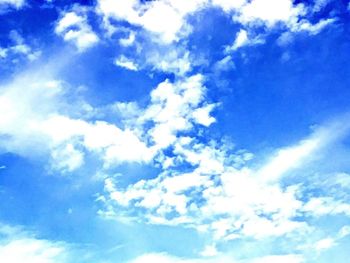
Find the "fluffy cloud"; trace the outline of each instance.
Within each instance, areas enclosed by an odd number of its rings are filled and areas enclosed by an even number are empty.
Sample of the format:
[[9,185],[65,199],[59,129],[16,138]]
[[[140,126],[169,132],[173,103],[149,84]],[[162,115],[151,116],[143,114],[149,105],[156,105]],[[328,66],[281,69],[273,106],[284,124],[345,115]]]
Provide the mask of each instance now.
[[206,2],[203,0],[181,1],[150,1],[143,4],[136,0],[126,1],[100,0],[98,3],[98,11],[103,15],[105,20],[113,19],[118,20],[127,21],[132,24],[139,26],[152,33],[161,41],[165,43],[170,43],[179,39],[179,35],[186,35],[189,30],[188,26],[184,18],[189,14],[198,10]]
[[75,11],[65,12],[57,23],[55,30],[56,34],[57,34],[63,37],[65,41],[68,41],[74,43],[78,49],[78,50],[83,51],[95,45],[99,40],[98,36],[94,33],[90,25],[88,24],[86,16],[83,14],[79,14]]
[[165,148],[174,143],[177,139],[177,133],[183,131],[188,131],[196,124],[200,124],[208,126],[215,120],[209,115],[214,106],[215,105],[206,105],[204,98],[206,89],[203,85],[203,76],[198,74],[177,82],[173,84],[168,81],[160,83],[151,93],[151,103],[144,113],[138,120],[142,123],[153,122],[154,125],[148,132],[154,143],[156,148]]

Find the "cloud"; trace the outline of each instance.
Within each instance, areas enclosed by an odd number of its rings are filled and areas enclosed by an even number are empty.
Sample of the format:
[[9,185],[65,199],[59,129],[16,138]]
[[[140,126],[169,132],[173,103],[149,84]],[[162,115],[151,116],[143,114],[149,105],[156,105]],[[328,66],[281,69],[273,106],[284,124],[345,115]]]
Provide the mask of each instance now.
[[326,19],[322,19],[317,22],[318,23],[312,24],[308,21],[303,20],[299,23],[295,25],[292,26],[291,29],[292,32],[307,32],[312,35],[316,35],[326,27],[331,24],[335,22],[337,20],[334,18],[330,18]]
[[325,8],[328,4],[332,2],[331,0],[315,0],[315,2],[313,8],[313,12],[318,12]]
[[127,38],[123,38],[119,39],[119,44],[122,46],[126,47],[130,46],[135,42],[135,38],[136,34],[135,32],[130,31],[128,36]]
[[248,42],[248,36],[247,31],[241,29],[237,34],[237,35],[232,47],[232,50],[235,50],[247,44]]
[[155,38],[164,43],[170,43],[179,39],[180,35],[185,35],[189,32],[189,28],[184,18],[191,13],[197,11],[206,1],[202,0],[182,1],[151,1],[144,4],[134,0],[126,1],[98,0],[98,10],[103,16],[105,20],[112,20],[110,19],[125,21],[143,28],[149,32],[154,34]]
[[329,197],[325,196],[327,197],[313,197],[307,202],[305,204],[303,208],[304,211],[309,213],[309,214],[317,217],[329,215],[346,214],[344,215],[350,216],[350,204],[344,202],[339,200],[335,200],[333,197]]
[[292,0],[253,0],[246,4],[238,10],[239,14],[235,17],[240,23],[244,24],[248,24],[253,23],[253,24],[260,23],[264,23],[266,26],[271,27],[275,25],[279,22],[283,22],[287,24],[294,23],[298,16],[303,14],[305,12],[302,4],[294,5]]
[[[323,29],[334,22],[335,18],[315,19],[311,18],[313,14],[308,7],[303,4],[295,4],[290,0],[256,0],[252,1],[202,0],[180,1],[167,0],[153,1],[140,1],[132,0],[128,1],[98,0],[96,6],[96,12],[102,19],[101,27],[105,29],[107,37],[114,41],[116,36],[124,51],[116,60],[119,65],[133,70],[143,68],[184,76],[189,73],[197,66],[203,66],[206,62],[190,48],[187,38],[192,31],[193,25],[188,21],[189,17],[198,15],[201,10],[209,10],[213,8],[220,8],[236,22],[241,29],[237,34],[235,39],[231,45],[226,46],[224,54],[230,53],[246,46],[251,46],[264,43],[267,36],[272,32],[289,33],[291,36],[300,32],[305,32],[313,35],[317,34]],[[121,27],[128,34],[115,34],[121,31]]]
[[316,242],[315,247],[316,250],[319,251],[329,249],[335,245],[335,240],[331,238],[327,238],[320,240]]
[[25,262],[32,263],[39,263],[37,262],[46,263],[53,263],[57,261],[62,255],[64,250],[59,246],[53,243],[53,244],[45,240],[40,240],[34,239],[28,238],[30,239],[25,239],[13,240],[5,244],[0,247],[0,259],[2,262],[15,263]]
[[225,12],[229,12],[238,10],[248,1],[244,0],[239,0],[235,1],[227,0],[212,0],[213,7],[214,6],[216,6],[222,8]]
[[276,255],[268,256],[256,259],[251,261],[251,263],[277,263],[281,262],[286,263],[301,263],[305,261],[301,255],[290,254],[292,255]]
[[83,14],[79,14],[74,11],[68,11],[70,12],[63,13],[57,24],[55,28],[55,33],[63,37],[64,40],[70,42],[74,43],[78,50],[82,52],[98,43],[99,39],[97,35],[93,31],[90,25],[88,24],[86,16]]
[[266,180],[275,180],[290,170],[298,167],[310,159],[314,158],[314,153],[323,149],[336,141],[341,139],[348,134],[350,127],[349,125],[344,123],[343,120],[347,118],[348,114],[338,117],[338,120],[332,121],[316,130],[310,137],[302,141],[298,144],[294,146],[285,148],[278,151],[275,156],[261,168],[257,173]]
[[174,143],[177,138],[177,133],[191,130],[195,124],[204,124],[209,125],[215,120],[208,115],[213,108],[213,105],[206,105],[204,98],[206,89],[202,84],[204,80],[202,75],[198,74],[172,84],[167,80],[159,84],[151,93],[151,104],[145,109],[144,113],[139,120],[142,123],[146,123],[150,121],[155,124],[150,129],[148,133],[157,149],[165,148]]
[[127,263],[146,263],[150,262],[159,263],[212,263],[216,262],[227,263],[239,263],[233,259],[226,258],[224,257],[220,257],[213,259],[186,259],[173,256],[163,253],[150,253],[137,257],[137,258],[130,261]]
[[19,9],[23,7],[25,5],[26,1],[24,0],[0,0],[0,7],[3,6],[7,7],[8,6],[13,7],[17,9]]
[[248,38],[248,33],[246,30],[242,29],[241,29],[237,34],[233,44],[231,46],[227,46],[225,50],[226,52],[230,52],[235,51],[245,46],[250,46],[264,43],[264,40],[258,36],[259,37],[252,38]]
[[122,55],[123,56],[121,56],[115,60],[115,63],[117,66],[125,68],[129,70],[136,71],[138,70],[138,65],[134,62],[131,60]]
[[164,253],[150,253],[138,257],[135,259],[128,262],[129,263],[141,263],[152,262],[156,263],[160,262],[165,263],[212,263],[216,262],[225,263],[277,263],[281,262],[286,263],[300,263],[304,262],[303,256],[295,254],[277,255],[273,255],[245,260],[236,260],[231,256],[225,255],[221,255],[216,257],[210,258],[203,258],[185,259],[177,257],[172,256]]
[[216,62],[214,66],[214,70],[215,74],[218,74],[223,71],[227,71],[235,69],[235,63],[233,62],[233,58],[229,55],[227,56],[226,56],[222,59]]
[[[81,167],[84,163],[85,156],[95,153],[105,169],[126,162],[150,163],[157,160],[164,150],[175,143],[179,132],[189,132],[197,125],[208,126],[216,120],[209,115],[216,105],[205,103],[205,95],[206,89],[203,85],[204,78],[198,74],[173,83],[167,80],[161,83],[152,91],[150,104],[143,108],[139,107],[135,102],[127,104],[118,102],[113,103],[115,109],[124,113],[119,115],[123,124],[120,127],[102,120],[90,121],[91,113],[94,109],[83,100],[79,100],[73,105],[68,102],[75,97],[67,84],[54,78],[55,73],[46,73],[43,69],[39,75],[35,70],[18,75],[14,81],[0,88],[0,112],[6,113],[6,117],[0,119],[0,146],[2,150],[11,152],[32,158],[50,156],[51,167],[62,172],[71,172]],[[22,88],[27,87],[24,94]],[[19,129],[25,125],[26,129]],[[89,111],[85,112],[86,107]]]
[[[51,156],[52,167],[64,171],[72,171],[78,168],[84,163],[83,158],[86,152],[96,152],[107,166],[126,161],[149,161],[153,155],[151,150],[142,142],[134,131],[127,129],[123,130],[114,125],[101,121],[94,122],[70,116],[67,112],[84,115],[84,102],[72,105],[68,103],[69,97],[67,93],[68,89],[63,82],[57,81],[52,77],[44,75],[46,70],[42,70],[42,74],[38,76],[31,72],[20,75],[13,81],[0,89],[0,111],[5,117],[0,119],[0,150],[7,151],[31,158]],[[23,93],[23,87],[27,89]]]
[[15,30],[11,30],[9,34],[9,40],[12,42],[11,45],[5,48],[0,48],[0,57],[3,59],[7,59],[7,61],[11,61],[13,63],[17,63],[22,56],[30,61],[32,61],[37,60],[40,56],[42,51],[38,50],[34,50],[19,33],[19,32]]
[[[289,172],[302,167],[320,151],[348,133],[349,127],[342,122],[341,119],[318,129],[308,138],[301,141],[294,146],[278,149],[262,166],[253,168],[239,162],[239,153],[232,153],[230,149],[213,142],[206,144],[200,142],[197,138],[189,137],[174,137],[170,141],[175,146],[171,156],[163,155],[164,170],[156,179],[142,180],[123,189],[118,187],[118,181],[111,178],[106,179],[106,196],[105,203],[109,209],[107,213],[112,215],[115,210],[123,211],[131,216],[135,215],[139,218],[153,224],[181,225],[212,233],[214,240],[225,240],[249,237],[260,239],[285,236],[293,232],[306,233],[310,227],[307,221],[301,221],[296,218],[302,214],[306,216],[318,216],[336,214],[349,215],[349,205],[340,200],[335,200],[325,196],[306,200],[307,194],[299,184],[293,184],[281,185],[283,178]],[[185,164],[192,169],[185,172],[180,170]],[[165,148],[169,145],[160,144]],[[140,209],[145,212],[139,214]],[[160,96],[167,94],[162,92]],[[172,116],[169,112],[166,116]]]
[[32,263],[46,263],[67,262],[70,250],[69,246],[63,242],[59,242],[36,238],[33,234],[27,233],[20,229],[19,228],[6,225],[0,225],[1,242],[0,249],[0,262],[17,263],[25,262]]

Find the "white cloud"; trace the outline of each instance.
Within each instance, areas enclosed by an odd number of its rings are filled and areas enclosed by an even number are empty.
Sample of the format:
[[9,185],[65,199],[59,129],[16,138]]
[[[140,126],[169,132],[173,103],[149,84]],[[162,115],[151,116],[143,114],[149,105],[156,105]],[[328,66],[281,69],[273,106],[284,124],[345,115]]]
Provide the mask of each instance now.
[[335,240],[332,238],[324,238],[324,239],[317,241],[315,245],[314,246],[317,251],[320,251],[329,249],[335,245]]
[[[178,133],[190,131],[194,126],[200,124],[208,127],[215,119],[209,115],[215,106],[205,103],[205,89],[202,75],[197,75],[172,83],[168,81],[161,83],[152,91],[150,104],[143,109],[139,107],[134,103],[115,103],[113,109],[124,112],[119,116],[127,120],[121,119],[123,128],[104,121],[89,121],[84,118],[86,102],[82,101],[72,105],[68,103],[67,90],[64,83],[46,75],[45,70],[41,70],[41,75],[36,72],[29,72],[17,77],[15,81],[0,89],[0,110],[6,117],[0,119],[0,147],[10,152],[33,158],[37,155],[46,156],[51,156],[52,168],[64,172],[70,172],[84,165],[84,156],[91,153],[96,154],[106,168],[125,162],[131,162],[148,163],[154,161],[156,156],[161,156],[163,150],[176,142]],[[74,116],[81,116],[80,118],[70,116],[69,112],[74,112]],[[26,93],[23,93],[23,87],[26,87]],[[27,129],[21,129],[24,125]],[[90,110],[91,106],[87,105]]]
[[173,256],[163,253],[150,253],[138,257],[133,260],[132,260],[127,263],[150,263],[148,262],[157,263],[213,263],[217,262],[224,263],[237,263],[239,262],[231,258],[225,257],[216,257],[212,259],[187,259]]
[[237,34],[237,35],[232,47],[232,50],[236,50],[241,47],[247,44],[248,42],[248,35],[246,30],[241,29]]
[[127,47],[132,45],[135,41],[135,39],[136,33],[132,31],[130,31],[128,36],[127,38],[123,38],[119,39],[119,44],[122,46]]
[[10,6],[14,7],[18,9],[22,8],[25,5],[26,1],[24,0],[0,0],[0,6],[2,5],[6,6]]
[[189,72],[192,68],[191,59],[188,51],[183,51],[179,48],[173,47],[168,47],[165,49],[157,49],[147,52],[147,56],[144,62],[153,67],[153,69],[165,72],[171,72],[176,74],[182,76]]
[[350,126],[347,124],[345,124],[341,121],[348,115],[342,116],[339,120],[331,122],[330,124],[324,126],[317,130],[308,138],[302,141],[298,144],[294,146],[285,148],[278,151],[277,154],[258,171],[258,175],[266,180],[275,180],[287,172],[291,169],[297,168],[304,163],[309,160],[315,157],[314,153],[318,151],[332,143],[336,140],[341,139],[344,135],[348,133]]
[[248,35],[248,31],[241,29],[237,34],[235,39],[232,45],[231,46],[227,46],[225,49],[226,52],[230,52],[235,51],[245,46],[250,46],[264,43],[264,40],[259,36],[253,38],[249,38]]
[[340,230],[338,234],[338,238],[343,238],[348,236],[349,234],[350,236],[350,226],[348,225],[344,226],[340,229]]
[[115,63],[117,66],[125,68],[129,70],[136,71],[138,70],[138,65],[133,61],[129,59],[122,55],[123,56],[121,56],[115,60]]
[[[135,131],[128,129],[121,129],[114,125],[104,122],[91,122],[78,118],[74,118],[62,113],[72,111],[76,114],[82,111],[81,103],[70,105],[65,97],[67,91],[62,82],[56,81],[44,75],[46,70],[42,69],[42,74],[38,76],[31,72],[17,77],[15,81],[0,89],[0,113],[4,116],[0,121],[0,149],[32,158],[36,156],[51,156],[52,167],[62,171],[72,171],[80,167],[84,162],[84,152],[96,152],[107,167],[121,162],[146,162],[151,160],[155,153],[142,142]],[[24,87],[26,92],[22,92]]]
[[99,40],[98,36],[94,33],[91,27],[88,23],[85,15],[80,15],[73,11],[69,11],[71,12],[64,13],[60,19],[57,23],[55,30],[56,34],[57,34],[63,37],[65,41],[69,41],[75,44],[79,51],[83,51],[95,45]]
[[0,259],[2,262],[13,263],[19,263],[23,262],[34,263],[53,263],[57,262],[60,257],[62,261],[62,255],[64,251],[62,247],[57,244],[51,243],[45,240],[29,239],[20,239],[11,241],[0,246]]
[[19,62],[18,58],[22,56],[26,58],[31,61],[33,61],[39,58],[41,54],[40,50],[33,50],[33,49],[26,41],[16,30],[12,30],[9,34],[9,38],[12,43],[13,44],[5,48],[0,48],[0,57],[4,59],[8,58],[10,60],[13,62]]
[[214,66],[214,70],[216,74],[217,74],[223,71],[227,71],[230,70],[235,69],[235,63],[233,62],[233,58],[229,55],[227,56],[226,56],[222,59],[216,62]]
[[209,245],[204,248],[204,249],[200,254],[201,256],[206,257],[213,257],[218,255],[220,253],[217,250],[216,246],[214,245]]
[[215,105],[213,104],[211,104],[204,107],[196,109],[192,114],[195,121],[197,123],[207,127],[211,125],[211,124],[215,122],[215,118],[211,116],[210,117],[211,110],[212,112],[215,107]]
[[0,261],[10,263],[20,263],[24,262],[33,263],[48,263],[67,262],[70,250],[69,246],[62,242],[56,242],[48,240],[43,239],[39,239],[32,235],[23,231],[23,230],[6,225],[0,225],[0,232],[1,236],[0,241]]
[[129,263],[146,263],[150,262],[155,263],[213,263],[219,262],[222,263],[281,263],[279,262],[288,263],[301,263],[305,261],[302,256],[297,254],[275,255],[271,255],[252,259],[244,260],[235,260],[232,256],[226,255],[221,255],[210,258],[200,258],[186,259],[169,255],[164,253],[150,253],[138,257],[135,259],[128,262]]
[[315,1],[313,8],[313,12],[318,12],[320,11],[328,5],[332,0],[315,0],[314,3]]
[[288,255],[276,255],[268,256],[256,259],[251,261],[251,263],[281,263],[279,262],[288,263],[300,263],[304,262],[304,258],[300,255],[292,254]]
[[206,1],[205,0],[183,1],[185,0],[177,1],[151,1],[143,4],[134,0],[128,1],[98,0],[98,11],[104,16],[105,20],[112,19],[129,21],[129,23],[140,26],[149,32],[153,33],[160,40],[165,43],[170,43],[179,39],[179,35],[186,35],[189,30],[188,26],[184,18],[189,14],[198,10]]
[[[313,23],[305,17],[310,11],[302,4],[295,5],[292,0],[253,0],[237,6],[233,15],[233,19],[241,24],[246,30],[241,29],[232,45],[226,49],[226,51],[235,50],[243,46],[249,45],[260,44],[264,43],[265,34],[258,35],[254,38],[249,38],[249,34],[254,35],[255,29],[260,27],[261,28],[265,27],[265,33],[267,33],[274,27],[281,25],[285,30],[284,36],[290,35],[289,39],[292,38],[291,32],[295,33],[300,32],[306,32],[312,35],[318,34],[323,29],[334,22],[335,18],[322,19]],[[227,7],[223,4],[222,8],[228,12]],[[315,7],[319,4],[316,2]]]
[[51,158],[52,168],[64,172],[71,172],[83,165],[84,159],[84,153],[78,150],[70,143],[69,143],[65,145],[59,145],[58,147],[53,149],[51,153]]
[[317,34],[321,31],[327,26],[335,22],[337,20],[333,18],[328,18],[330,19],[323,19],[318,21],[317,23],[313,24],[306,20],[303,20],[297,24],[296,24],[291,27],[291,31],[294,32],[303,32],[303,31],[307,32],[312,35],[316,35]]
[[[205,88],[202,83],[204,81],[202,75],[198,74],[187,78],[182,81],[171,83],[167,81],[160,83],[151,93],[151,104],[145,111],[144,115],[140,117],[140,122],[144,123],[151,121],[155,124],[148,132],[154,143],[156,148],[160,149],[165,148],[174,143],[178,132],[190,130],[194,124],[199,123],[209,125],[215,120],[207,114],[212,110],[213,106],[204,105],[201,108],[201,103],[203,103],[205,94]],[[192,113],[198,110],[197,115],[193,116]]]
[[303,210],[311,215],[318,217],[321,216],[335,215],[340,214],[344,214],[348,216],[350,216],[350,204],[344,202],[339,200],[335,200],[333,197],[314,197],[304,204]]
[[266,180],[278,180],[281,175],[282,175],[291,169],[299,166],[302,161],[304,161],[307,157],[311,156],[314,151],[319,149],[322,143],[324,143],[323,138],[315,137],[301,142],[299,145],[279,150],[276,155],[272,157],[271,161],[264,165],[258,172],[259,176]]
[[[125,1],[99,0],[96,9],[98,14],[102,16],[104,25],[110,35],[119,30],[112,21],[125,21],[142,28],[149,34],[137,33],[152,43],[158,45],[153,51],[144,46],[145,39],[140,44],[135,39],[135,35],[131,29],[128,37],[119,39],[120,44],[125,47],[136,47],[136,57],[140,57],[140,61],[135,60],[140,65],[151,65],[154,69],[183,75],[192,69],[193,63],[197,63],[200,59],[189,59],[189,55],[186,50],[186,42],[179,45],[172,45],[179,40],[185,39],[191,31],[191,26],[187,20],[188,16],[202,10],[217,7],[221,8],[240,24],[242,29],[238,33],[234,42],[231,46],[226,48],[227,52],[236,50],[247,45],[263,44],[266,36],[272,29],[280,25],[280,29],[286,32],[307,32],[311,34],[316,34],[333,22],[333,18],[311,22],[308,17],[311,11],[302,4],[294,4],[292,0],[255,0],[251,1],[241,0],[236,1],[220,0],[200,0],[182,1],[166,0],[141,2],[134,0]],[[264,33],[257,34],[257,28],[263,29]],[[147,53],[144,58],[139,54]],[[160,52],[163,48],[166,52]]]
[[[240,171],[224,166],[226,156],[220,157],[222,152],[218,149],[218,156],[213,148],[203,148],[204,152],[192,150],[197,148],[192,144],[184,148],[177,148],[176,154],[185,156],[187,161],[199,166],[191,173],[169,175],[166,171],[155,179],[143,181],[129,187],[124,192],[115,187],[109,187],[111,205],[115,202],[129,209],[134,205],[150,209],[146,215],[153,224],[183,224],[199,228],[204,225],[213,232],[218,240],[230,236],[235,233],[241,236],[251,236],[257,238],[272,236],[280,236],[293,231],[305,229],[306,225],[301,222],[293,221],[293,217],[300,208],[302,203],[295,196],[296,188],[292,187],[284,190],[277,185],[263,184],[253,177],[254,172],[248,169]],[[210,177],[214,174],[220,184],[216,185]],[[201,204],[195,202],[196,197],[206,201]],[[157,200],[150,207],[147,200]],[[262,215],[273,215],[271,220]],[[221,221],[226,217],[231,218],[227,221]],[[107,183],[113,185],[112,180]],[[159,198],[152,198],[153,194]]]
[[292,0],[253,0],[245,5],[239,9],[239,14],[236,18],[239,22],[243,24],[256,23],[263,23],[270,27],[274,25],[279,22],[290,23],[294,23],[298,16],[304,13],[303,7],[304,6],[300,4],[295,7]]
[[[294,219],[301,214],[319,216],[329,214],[349,214],[349,205],[342,202],[324,197],[304,202],[301,198],[303,194],[301,186],[291,184],[283,187],[280,183],[284,175],[293,170],[299,168],[325,146],[341,138],[347,132],[349,127],[340,127],[342,120],[316,130],[313,135],[293,146],[279,150],[264,164],[259,167],[251,168],[242,163],[238,153],[233,154],[223,146],[219,147],[218,143],[212,142],[206,144],[200,143],[196,138],[172,136],[170,141],[174,147],[170,161],[165,154],[163,161],[168,161],[165,171],[156,178],[149,180],[141,180],[137,183],[129,185],[126,189],[119,188],[117,182],[110,178],[106,182],[107,187],[106,204],[110,212],[116,209],[121,209],[131,215],[135,212],[134,209],[145,208],[143,216],[138,213],[143,219],[153,224],[183,225],[212,233],[215,240],[224,240],[248,237],[259,239],[283,236],[294,232],[305,233],[309,230],[309,225],[305,222]],[[155,90],[153,97],[158,99],[177,98],[167,91],[172,88],[168,82]],[[182,174],[176,167],[184,164],[190,165],[192,170]],[[161,109],[157,107],[151,111],[157,112],[156,117],[162,118]],[[169,146],[159,141],[155,141],[160,148]],[[173,114],[170,112],[165,115],[171,119]]]
[[240,9],[247,1],[245,0],[238,0],[234,1],[230,0],[212,0],[212,4],[221,8],[226,12],[235,11]]

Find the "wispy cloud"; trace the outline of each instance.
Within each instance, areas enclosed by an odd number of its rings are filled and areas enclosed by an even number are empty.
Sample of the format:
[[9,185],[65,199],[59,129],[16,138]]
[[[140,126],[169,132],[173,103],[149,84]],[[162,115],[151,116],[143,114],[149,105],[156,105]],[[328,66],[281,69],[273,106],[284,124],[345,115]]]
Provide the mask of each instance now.
[[[154,224],[183,225],[213,233],[215,239],[243,238],[249,236],[258,239],[271,236],[282,236],[295,231],[308,232],[308,222],[295,219],[299,213],[315,214],[319,209],[321,214],[348,213],[347,205],[338,200],[333,200],[330,206],[312,200],[304,202],[303,194],[308,195],[300,190],[298,184],[282,186],[283,176],[294,169],[300,169],[311,160],[315,161],[315,157],[320,151],[348,134],[349,128],[341,119],[318,128],[309,138],[302,140],[294,146],[277,150],[260,168],[253,168],[246,165],[239,169],[235,169],[227,160],[234,158],[223,148],[217,148],[209,146],[183,138],[176,143],[175,153],[179,156],[184,156],[187,163],[193,165],[193,171],[184,173],[176,169],[176,159],[172,159],[172,170],[166,170],[155,179],[141,181],[124,189],[119,188],[112,178],[106,180],[107,202],[109,209],[115,205],[116,211],[121,208],[133,215],[135,211],[133,207],[146,209],[143,216],[144,220]],[[311,207],[313,201],[316,205]]]

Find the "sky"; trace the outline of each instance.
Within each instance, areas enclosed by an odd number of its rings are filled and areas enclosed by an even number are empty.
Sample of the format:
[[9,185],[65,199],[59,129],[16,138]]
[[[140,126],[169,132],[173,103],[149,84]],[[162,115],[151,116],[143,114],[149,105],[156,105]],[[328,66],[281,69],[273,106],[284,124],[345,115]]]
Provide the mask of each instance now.
[[350,239],[350,4],[347,0],[88,0],[81,1],[52,0],[0,0],[0,262],[13,263],[314,263],[348,263]]

